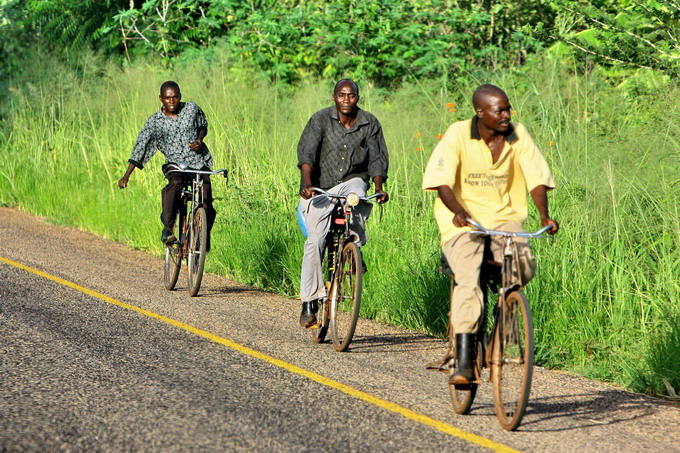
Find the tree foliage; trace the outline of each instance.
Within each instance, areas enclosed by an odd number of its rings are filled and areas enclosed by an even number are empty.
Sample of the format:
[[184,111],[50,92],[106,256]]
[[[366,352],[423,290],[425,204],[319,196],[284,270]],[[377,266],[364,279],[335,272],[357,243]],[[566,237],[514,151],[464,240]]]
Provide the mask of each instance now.
[[599,2],[573,1],[560,0],[559,4],[562,12],[562,16],[569,25],[562,30],[560,38],[580,51],[593,56],[598,62],[608,65],[623,65],[631,67],[659,70],[673,76],[680,75],[680,3],[676,0],[620,0]]
[[677,76],[680,71],[680,4],[678,0],[553,0],[211,0],[0,0],[0,35],[3,39],[3,61],[24,42],[44,42],[56,51],[86,46],[131,60],[141,55],[155,54],[169,61],[184,52],[219,46],[232,62],[240,62],[262,69],[270,78],[291,82],[309,75],[335,77],[345,75],[372,80],[381,85],[397,84],[407,77],[454,77],[482,66],[521,64],[531,53],[560,39],[604,64],[649,68]]

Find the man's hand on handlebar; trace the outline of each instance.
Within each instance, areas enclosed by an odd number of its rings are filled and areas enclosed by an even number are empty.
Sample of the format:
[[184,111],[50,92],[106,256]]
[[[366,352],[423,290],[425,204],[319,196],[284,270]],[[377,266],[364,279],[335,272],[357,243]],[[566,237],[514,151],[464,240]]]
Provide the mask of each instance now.
[[468,226],[468,222],[467,219],[471,217],[470,216],[465,210],[461,208],[458,212],[456,212],[452,221],[455,226],[459,228],[463,227]]
[[300,196],[304,199],[309,199],[314,196],[314,192],[312,189],[315,187],[311,184],[304,187],[300,190]]
[[552,219],[549,218],[545,219],[541,219],[541,226],[545,226],[550,225],[553,227],[547,231],[547,233],[552,235],[556,234],[559,230],[559,226],[558,222]]
[[376,194],[381,194],[381,196],[379,197],[377,197],[377,202],[380,204],[387,203],[385,202],[389,201],[389,197],[388,193],[383,190],[380,189],[375,191]]

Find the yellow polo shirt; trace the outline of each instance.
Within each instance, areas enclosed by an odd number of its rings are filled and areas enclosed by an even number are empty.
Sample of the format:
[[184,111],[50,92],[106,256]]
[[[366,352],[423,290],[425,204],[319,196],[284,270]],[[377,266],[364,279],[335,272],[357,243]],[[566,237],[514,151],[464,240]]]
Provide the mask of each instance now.
[[[479,135],[477,128],[477,117],[470,120],[457,122],[451,125],[431,155],[424,174],[422,186],[423,190],[436,191],[438,186],[447,185],[452,188],[456,198],[472,218],[487,228],[494,228],[507,221],[515,221],[521,225],[526,219],[528,215],[527,193],[541,184],[554,189],[555,184],[547,163],[523,125],[513,122],[498,160],[494,165],[489,147]],[[462,232],[469,231],[469,227],[457,228],[452,222],[454,215],[437,196],[434,208],[435,217],[441,233],[441,244],[444,244]]]

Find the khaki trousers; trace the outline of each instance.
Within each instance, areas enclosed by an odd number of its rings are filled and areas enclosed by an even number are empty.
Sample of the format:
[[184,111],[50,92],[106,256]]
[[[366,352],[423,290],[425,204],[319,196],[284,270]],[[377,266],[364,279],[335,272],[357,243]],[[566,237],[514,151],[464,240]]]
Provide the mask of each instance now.
[[[477,331],[483,306],[483,297],[480,285],[480,273],[483,257],[485,237],[461,233],[442,246],[442,250],[454,274],[456,284],[451,294],[450,322],[453,327],[455,333],[472,333]],[[519,256],[519,270],[522,286],[526,285],[535,274],[536,263],[527,239],[516,238],[516,242]],[[491,237],[491,249],[496,261],[502,262],[503,237]],[[522,226],[515,222],[506,222],[491,229],[518,232],[523,232]]]

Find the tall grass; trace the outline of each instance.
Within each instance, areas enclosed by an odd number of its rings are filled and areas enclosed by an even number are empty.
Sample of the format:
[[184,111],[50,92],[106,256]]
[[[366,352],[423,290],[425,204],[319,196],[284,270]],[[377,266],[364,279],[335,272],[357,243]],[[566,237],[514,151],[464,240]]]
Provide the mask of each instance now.
[[[680,92],[671,88],[657,97],[631,97],[602,83],[596,76],[581,76],[556,61],[519,71],[489,74],[447,87],[436,81],[418,81],[386,96],[363,82],[361,105],[381,118],[390,153],[389,204],[375,210],[368,226],[371,242],[363,249],[369,270],[366,276],[362,316],[436,334],[445,333],[449,281],[438,273],[438,233],[432,215],[433,196],[420,191],[421,174],[438,137],[453,120],[471,117],[470,93],[479,82],[497,83],[508,91],[518,120],[525,123],[549,160],[559,187],[551,195],[552,214],[563,224],[557,240],[535,243],[540,273],[527,289],[535,316],[538,364],[566,369],[643,392],[666,394],[680,390],[680,321],[678,272],[680,265],[678,114],[670,103]],[[309,81],[294,89],[268,83],[253,73],[216,62],[195,62],[170,72],[146,64],[120,70],[87,56],[67,67],[35,54],[36,68],[14,81],[5,105],[0,144],[6,155],[0,171],[0,202],[140,248],[160,254],[160,200],[162,155],[156,156],[143,171],[135,171],[126,190],[116,189],[137,133],[148,116],[160,106],[156,96],[160,83],[170,78],[179,82],[185,100],[195,100],[205,111],[211,124],[207,141],[219,166],[231,170],[227,187],[214,180],[215,205],[218,212],[208,270],[294,297],[297,291],[303,240],[294,219],[299,179],[295,151],[298,137],[312,112],[330,104],[331,81]],[[534,212],[526,228],[539,226]]]

